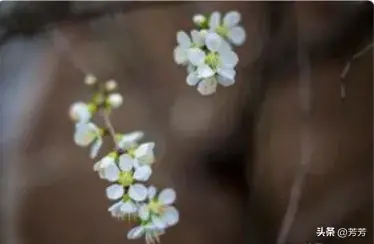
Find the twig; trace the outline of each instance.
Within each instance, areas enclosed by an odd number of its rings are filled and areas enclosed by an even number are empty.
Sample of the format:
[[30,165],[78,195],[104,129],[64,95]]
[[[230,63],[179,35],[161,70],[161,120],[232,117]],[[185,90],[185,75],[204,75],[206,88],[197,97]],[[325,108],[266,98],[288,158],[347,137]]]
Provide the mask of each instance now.
[[347,75],[351,68],[352,62],[362,56],[373,48],[373,43],[370,43],[370,44],[366,46],[358,52],[353,55],[346,63],[340,75],[340,80],[341,84],[340,86],[341,94],[341,98],[344,99],[345,99],[346,95],[346,91],[345,80]]
[[112,137],[116,150],[118,147],[119,149],[118,144],[116,137],[116,133],[114,128],[110,120],[110,110],[106,109],[104,109],[102,114],[103,116],[104,122],[109,133],[109,135]]
[[312,148],[310,133],[310,129],[308,125],[310,117],[311,103],[311,82],[310,65],[307,51],[303,45],[302,40],[298,40],[298,59],[300,72],[299,85],[301,109],[303,115],[303,125],[301,128],[301,135],[300,139],[301,149],[301,156],[299,168],[296,173],[295,179],[292,185],[288,204],[276,242],[278,244],[282,244],[286,243],[290,231],[295,220],[295,217],[298,211],[306,176],[309,170],[311,164]]

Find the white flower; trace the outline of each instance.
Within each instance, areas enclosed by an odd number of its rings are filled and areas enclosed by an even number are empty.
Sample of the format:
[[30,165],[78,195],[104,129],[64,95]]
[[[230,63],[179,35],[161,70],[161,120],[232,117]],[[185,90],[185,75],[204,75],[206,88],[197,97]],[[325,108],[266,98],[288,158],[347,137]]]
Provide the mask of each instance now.
[[113,108],[117,108],[122,105],[123,101],[123,98],[121,94],[115,93],[114,94],[110,94],[108,97],[108,102],[111,106]]
[[227,87],[233,85],[235,82],[235,78],[236,72],[234,68],[237,64],[239,60],[235,52],[233,52],[226,42],[216,33],[208,33],[206,36],[205,42],[209,52],[200,57],[200,56],[193,54],[189,55],[191,63],[197,66],[197,70],[189,72],[185,82],[192,87],[198,84],[198,91],[203,95],[208,95],[212,94],[216,91],[217,83]]
[[175,225],[179,220],[179,213],[177,209],[170,205],[175,202],[176,196],[175,191],[169,188],[162,190],[156,199],[156,188],[152,186],[148,188],[148,193],[149,203],[141,205],[139,209],[139,216],[144,222],[151,221],[152,224],[158,228],[163,229]]
[[129,133],[123,134],[118,136],[118,145],[120,149],[126,150],[135,146],[136,146],[137,142],[143,138],[144,134],[142,131],[134,131]]
[[144,234],[146,243],[149,244],[157,243],[160,241],[158,237],[165,233],[164,229],[157,228],[157,227],[151,224],[146,224],[144,225],[136,226],[128,232],[127,237],[129,239],[136,239],[141,238]]
[[222,36],[223,37],[228,39],[233,44],[238,46],[243,44],[246,38],[246,34],[244,28],[238,25],[241,19],[240,13],[239,13],[235,11],[229,11],[224,17],[222,23],[221,22],[221,15],[219,12],[215,12],[210,16],[209,25],[210,30],[215,32]]
[[132,159],[128,154],[124,154],[119,157],[119,169],[116,164],[110,165],[104,169],[104,173],[103,174],[106,179],[112,182],[118,182],[118,184],[113,184],[107,188],[107,195],[109,199],[114,200],[121,198],[124,194],[124,187],[129,187],[128,194],[131,199],[137,202],[142,201],[147,198],[147,188],[143,185],[138,183],[133,185],[134,181],[147,181],[150,177],[152,173],[152,169],[147,165],[140,166],[135,168]]
[[83,102],[76,102],[72,104],[69,110],[69,115],[72,120],[76,122],[83,123],[84,123],[88,122],[91,118],[92,114],[90,110],[90,106]]
[[77,145],[84,147],[89,145],[92,144],[90,152],[90,157],[94,159],[97,155],[99,150],[103,143],[102,136],[102,130],[92,123],[79,123],[77,124],[76,125],[76,130],[74,136],[74,140]]
[[185,32],[181,31],[180,30],[177,34],[177,39],[178,45],[174,50],[173,55],[174,53],[174,61],[178,64],[182,65],[186,65],[189,63],[188,52],[191,49],[196,50],[197,53],[200,50],[200,53],[204,51],[199,49],[204,45],[204,35],[200,32],[196,30],[192,30],[191,33],[192,41],[191,38]]

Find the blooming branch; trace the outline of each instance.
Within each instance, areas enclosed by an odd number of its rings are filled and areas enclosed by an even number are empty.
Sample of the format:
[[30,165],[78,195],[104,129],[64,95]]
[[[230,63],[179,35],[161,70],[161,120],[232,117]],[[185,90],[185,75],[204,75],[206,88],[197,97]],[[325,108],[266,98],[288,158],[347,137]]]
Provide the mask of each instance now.
[[[71,118],[76,122],[74,138],[77,145],[83,147],[91,146],[90,155],[92,159],[96,158],[103,143],[103,136],[111,136],[115,146],[113,150],[93,165],[93,170],[97,172],[100,178],[111,183],[106,189],[107,198],[116,202],[107,209],[113,217],[123,220],[127,220],[135,222],[137,226],[130,230],[127,235],[128,239],[135,239],[145,236],[146,243],[153,243],[159,240],[159,236],[165,233],[166,228],[176,225],[179,220],[179,211],[172,205],[176,199],[176,194],[174,190],[170,188],[164,189],[158,193],[156,188],[153,185],[148,187],[143,184],[150,179],[152,172],[151,166],[155,162],[154,151],[155,142],[137,143],[143,138],[144,133],[140,131],[135,131],[125,134],[117,133],[114,128],[110,120],[110,115],[113,109],[120,107],[123,103],[123,99],[121,95],[115,92],[117,84],[114,80],[108,81],[103,84],[98,83],[96,78],[91,75],[87,75],[85,79],[85,84],[91,87],[94,91],[94,95],[88,103],[80,101],[73,104],[70,109],[69,113]],[[101,128],[90,120],[99,112],[101,112],[105,127]]]

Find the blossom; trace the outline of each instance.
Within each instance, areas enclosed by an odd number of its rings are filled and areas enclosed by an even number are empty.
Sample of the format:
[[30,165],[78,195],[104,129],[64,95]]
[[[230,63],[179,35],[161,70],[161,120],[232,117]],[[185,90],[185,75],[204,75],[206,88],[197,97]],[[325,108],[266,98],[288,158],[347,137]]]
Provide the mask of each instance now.
[[138,202],[146,199],[147,195],[147,188],[143,185],[138,183],[132,184],[136,181],[147,181],[150,177],[152,173],[152,169],[148,165],[138,166],[136,168],[132,161],[127,154],[122,154],[119,158],[118,168],[116,164],[107,166],[104,171],[104,177],[111,182],[118,182],[107,187],[107,194],[108,198],[112,200],[116,200],[122,197],[125,193],[125,187],[128,187],[128,196],[133,200]]
[[93,170],[98,172],[99,176],[101,179],[105,179],[105,172],[108,167],[116,164],[115,163],[116,155],[114,155],[110,153],[110,154],[102,158],[101,160],[94,164],[93,169]]
[[144,224],[135,227],[128,232],[127,237],[129,239],[137,239],[143,236],[144,235],[147,244],[152,244],[156,242],[159,242],[159,236],[160,236],[165,233],[164,229],[160,228],[158,228],[154,225],[150,223],[146,224]]
[[72,120],[78,123],[85,123],[87,122],[91,119],[92,115],[92,111],[94,107],[83,102],[76,102],[72,104],[69,110],[69,115]]
[[117,135],[118,143],[119,148],[123,150],[127,150],[128,149],[136,146],[137,142],[143,138],[144,134],[142,131],[133,131],[133,132],[122,134]]
[[155,226],[160,229],[164,229],[171,226],[175,225],[179,220],[179,212],[174,206],[170,206],[175,202],[176,194],[174,190],[170,188],[166,188],[159,193],[158,197],[156,197],[156,188],[152,186],[148,188],[148,195],[149,203],[143,204],[139,208],[139,217],[145,222],[151,222]]
[[236,73],[235,68],[239,60],[235,52],[233,52],[226,42],[216,33],[209,33],[206,35],[205,42],[209,53],[200,56],[196,55],[191,55],[189,56],[191,63],[197,66],[197,69],[189,73],[186,79],[186,83],[191,86],[194,86],[198,84],[198,91],[203,95],[209,95],[216,92],[217,82],[225,87],[233,85],[235,82],[235,77]]
[[215,32],[225,38],[229,40],[233,44],[238,46],[243,44],[246,38],[246,34],[244,28],[238,25],[241,19],[241,14],[236,11],[229,11],[224,17],[222,23],[221,20],[221,14],[218,12],[214,12],[210,17],[209,22],[209,26],[210,30]]
[[199,50],[202,52],[200,48],[205,45],[204,44],[204,37],[203,33],[205,32],[200,32],[196,30],[192,30],[191,35],[192,39],[189,37],[187,33],[183,31],[179,31],[177,34],[177,39],[178,45],[174,50],[173,55],[174,53],[174,61],[178,64],[183,65],[187,65],[189,62],[188,53],[190,49],[194,50],[198,52]]
[[90,157],[94,159],[97,155],[99,150],[103,143],[102,137],[103,131],[93,123],[89,122],[91,123],[80,123],[76,124],[76,128],[74,136],[74,140],[76,144],[80,146],[85,147],[91,144]]

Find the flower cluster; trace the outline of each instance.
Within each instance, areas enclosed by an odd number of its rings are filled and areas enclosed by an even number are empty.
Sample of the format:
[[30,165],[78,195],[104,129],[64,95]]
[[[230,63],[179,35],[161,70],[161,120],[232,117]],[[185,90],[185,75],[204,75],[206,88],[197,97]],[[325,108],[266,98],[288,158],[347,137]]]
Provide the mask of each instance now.
[[244,28],[238,25],[241,19],[241,15],[235,11],[228,12],[221,20],[221,14],[218,12],[214,12],[208,17],[199,14],[192,17],[196,28],[190,32],[190,36],[184,31],[177,32],[177,40],[178,44],[174,51],[174,60],[179,65],[186,66],[188,75],[186,79],[186,83],[191,86],[197,86],[197,90],[203,95],[210,95],[215,93],[218,83],[225,87],[233,85],[235,81],[236,72],[235,68],[239,60],[238,56],[232,49],[232,45],[239,46],[243,44],[246,38],[246,34]]
[[[146,243],[151,243],[158,242],[160,235],[164,234],[166,229],[176,224],[179,220],[179,211],[172,205],[176,199],[176,195],[174,190],[170,188],[164,189],[158,193],[156,188],[152,186],[147,187],[144,183],[150,179],[152,172],[151,164],[155,163],[154,149],[155,145],[154,142],[138,143],[145,135],[140,131],[134,131],[126,134],[116,133],[109,119],[109,115],[112,110],[119,107],[124,100],[120,94],[115,92],[117,85],[116,81],[111,80],[104,83],[98,83],[96,78],[91,75],[87,75],[84,82],[94,90],[94,94],[91,100],[86,103],[81,101],[73,103],[69,112],[71,119],[76,122],[75,129],[74,140],[77,145],[83,147],[91,146],[90,155],[92,159],[96,158],[103,143],[103,136],[111,136],[115,143],[115,148],[94,164],[93,170],[97,172],[100,178],[109,182],[111,185],[106,188],[106,194],[109,199],[116,202],[107,209],[113,217],[123,220],[125,219],[135,221],[138,225],[129,231],[127,235],[128,239],[135,239],[145,236]],[[102,111],[105,123],[105,125],[102,129],[91,120]]]

